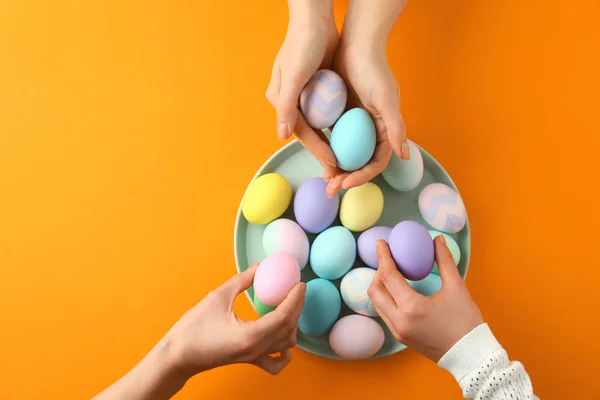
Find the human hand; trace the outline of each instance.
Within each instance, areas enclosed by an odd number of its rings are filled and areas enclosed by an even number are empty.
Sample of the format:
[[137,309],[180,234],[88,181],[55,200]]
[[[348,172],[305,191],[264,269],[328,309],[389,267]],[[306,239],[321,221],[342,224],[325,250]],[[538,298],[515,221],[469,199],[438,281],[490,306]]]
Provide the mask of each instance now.
[[[201,302],[185,313],[167,334],[163,340],[172,351],[172,358],[177,370],[181,371],[187,376],[192,376],[200,372],[224,365],[236,363],[246,363],[253,364],[272,374],[278,374],[291,360],[290,348],[295,346],[298,319],[303,306],[306,285],[300,282],[292,289],[284,301],[272,312],[255,321],[242,321],[237,317],[232,309],[233,302],[236,297],[251,286],[258,264],[254,264],[244,272],[233,277],[218,288],[208,294]],[[273,353],[282,353],[274,358]]]
[[390,253],[389,247],[385,241],[377,241],[377,249],[379,267],[368,290],[373,305],[396,339],[400,342],[416,350],[436,362],[460,339],[484,321],[477,306],[471,298],[464,282],[460,275],[445,241],[441,234],[435,240],[436,260],[442,281],[442,287],[438,292],[429,297],[421,295],[414,291],[397,269]]
[[[278,137],[282,140],[288,139],[295,130],[299,114],[298,105],[300,93],[313,74],[320,68],[331,68],[334,53],[339,41],[339,34],[333,16],[333,0],[289,0],[289,22],[285,39],[274,62],[271,79],[265,96],[277,111],[277,125]],[[314,140],[318,138],[316,132],[309,127],[309,131],[302,131],[309,136],[308,140]]]

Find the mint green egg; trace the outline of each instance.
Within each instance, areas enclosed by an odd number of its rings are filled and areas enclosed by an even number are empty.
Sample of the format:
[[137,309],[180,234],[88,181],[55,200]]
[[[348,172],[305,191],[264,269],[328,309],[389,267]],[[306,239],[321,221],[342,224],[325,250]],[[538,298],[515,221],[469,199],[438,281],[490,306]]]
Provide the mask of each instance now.
[[259,300],[255,292],[253,300],[254,306],[254,307],[260,317],[261,317],[267,314],[276,309],[276,307],[274,307],[266,305]]
[[[433,230],[430,230],[429,233],[434,240],[438,235],[443,235],[446,241],[447,246],[452,254],[454,262],[458,266],[461,258],[461,254],[460,249],[456,241],[448,234]],[[439,271],[437,263],[434,262],[434,266],[432,272],[439,275]]]
[[431,273],[423,279],[418,281],[414,281],[408,280],[407,281],[412,288],[419,293],[425,296],[430,296],[434,294],[440,290],[442,286],[442,281],[440,277],[435,274]]

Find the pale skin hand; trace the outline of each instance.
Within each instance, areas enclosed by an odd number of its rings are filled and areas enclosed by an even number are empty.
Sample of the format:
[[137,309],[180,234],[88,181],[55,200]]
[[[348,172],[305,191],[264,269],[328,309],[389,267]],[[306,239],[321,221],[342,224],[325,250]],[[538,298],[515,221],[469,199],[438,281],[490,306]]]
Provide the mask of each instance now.
[[316,132],[308,125],[298,109],[298,104],[301,91],[312,76],[319,69],[326,68],[331,70],[334,53],[339,41],[339,34],[333,16],[333,0],[288,0],[289,16],[288,28],[285,39],[274,62],[271,79],[265,95],[277,112],[277,127],[278,137],[282,140],[288,139],[294,131],[301,143],[309,149],[326,170],[332,171],[336,170],[336,162],[332,152],[327,143],[323,141],[323,135],[321,131]]
[[377,241],[379,268],[368,291],[373,305],[396,339],[400,342],[416,350],[436,362],[457,342],[474,328],[484,322],[477,306],[471,298],[465,284],[458,271],[444,238],[441,234],[435,240],[435,254],[442,282],[442,288],[432,296],[423,296],[414,291],[399,272],[390,254],[389,247],[385,241]]
[[406,141],[406,129],[400,111],[400,92],[395,78],[387,62],[386,53],[386,43],[392,28],[407,2],[395,0],[351,0],[345,19],[341,41],[334,58],[334,69],[345,81],[348,87],[348,108],[361,107],[368,111],[372,117],[376,127],[377,141],[375,152],[369,163],[362,168],[351,173],[342,173],[330,180],[327,189],[328,196],[332,196],[342,188],[346,189],[362,185],[373,178],[386,168],[393,150],[401,159],[409,159],[410,155]]
[[258,263],[246,271],[235,276],[207,295],[201,302],[185,313],[182,317],[140,363],[113,385],[95,397],[96,400],[113,399],[143,400],[168,399],[181,389],[187,380],[195,374],[224,365],[238,363],[246,363],[255,365],[272,374],[277,374],[291,362],[291,353],[289,349],[296,345],[297,322],[303,305],[306,285],[302,283],[297,284],[290,292],[285,300],[274,311],[255,321],[241,321],[232,310],[233,301],[238,295],[251,286]]

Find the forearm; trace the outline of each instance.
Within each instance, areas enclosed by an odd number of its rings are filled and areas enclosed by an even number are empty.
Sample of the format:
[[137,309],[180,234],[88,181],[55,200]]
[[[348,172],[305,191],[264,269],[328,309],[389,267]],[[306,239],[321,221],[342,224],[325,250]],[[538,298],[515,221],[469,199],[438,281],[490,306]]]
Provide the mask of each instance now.
[[334,23],[333,12],[333,0],[288,0],[288,6],[290,22],[307,23],[312,22],[316,22],[320,24],[326,25]]
[[349,4],[345,19],[342,35],[342,45],[363,45],[367,49],[379,52],[385,52],[385,48],[388,37],[393,27],[409,0],[351,0]]
[[520,399],[538,399],[533,393],[531,381],[522,364],[509,360],[506,352],[497,341],[486,324],[482,324],[465,336],[448,351],[439,361],[439,365],[453,374],[463,391],[465,399],[474,399],[485,398],[490,400],[511,398]]
[[163,340],[145,356],[143,360],[118,381],[95,397],[94,400],[156,400],[169,399],[182,388],[188,378],[176,370],[171,352],[170,343]]

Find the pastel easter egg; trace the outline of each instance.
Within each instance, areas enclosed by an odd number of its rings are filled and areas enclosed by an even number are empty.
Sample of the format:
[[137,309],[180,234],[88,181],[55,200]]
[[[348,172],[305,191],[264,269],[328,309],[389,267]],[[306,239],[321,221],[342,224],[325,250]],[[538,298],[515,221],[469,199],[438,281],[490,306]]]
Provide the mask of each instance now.
[[343,358],[351,360],[362,360],[373,356],[380,350],[384,343],[385,335],[382,327],[373,319],[362,315],[354,314],[343,317],[337,321],[330,331],[329,338],[329,342],[331,347],[337,355]]
[[292,193],[292,189],[286,178],[279,174],[273,173],[269,173],[259,177],[251,183],[247,189],[242,201],[242,212],[247,221],[254,224],[266,224],[280,217],[287,209],[291,201]]
[[382,171],[382,175],[386,182],[395,189],[402,192],[406,192],[412,190],[418,186],[422,179],[424,170],[423,159],[418,147],[412,141],[407,141],[411,159],[407,160],[400,159],[394,152],[392,155],[386,169]]
[[432,239],[425,227],[414,221],[402,221],[393,228],[389,238],[389,245],[392,256],[396,264],[398,269],[406,279],[415,280],[420,280],[429,275],[433,267],[434,259],[434,244]]
[[276,309],[276,307],[270,306],[268,306],[261,302],[255,292],[253,297],[253,301],[254,307],[258,315],[261,317],[267,314]]
[[426,296],[431,296],[440,290],[442,286],[442,282],[441,278],[437,275],[432,273],[423,279],[418,281],[412,281],[407,279],[407,281],[412,288],[419,293]]
[[[455,264],[458,266],[460,262],[461,256],[460,248],[457,243],[450,235],[438,231],[430,230],[429,229],[429,233],[433,239],[440,235],[444,236],[446,243],[452,255]],[[434,266],[432,272],[435,274],[439,274],[438,266],[436,262],[434,262]]]
[[301,227],[308,232],[313,233],[319,233],[328,228],[334,221],[337,215],[340,204],[340,199],[338,194],[330,198],[327,197],[326,192],[327,183],[321,178],[313,178],[304,182],[297,190],[294,200],[294,212],[296,220]]
[[327,229],[318,235],[313,242],[310,252],[310,265],[315,274],[321,278],[332,280],[340,278],[350,270],[356,258],[356,242],[351,232],[347,229],[341,226],[336,226]]
[[339,315],[341,308],[341,304],[340,293],[334,284],[324,279],[319,278],[311,280],[307,283],[304,303],[298,322],[298,329],[306,335],[313,336],[318,336],[327,332],[336,321]]
[[432,183],[423,188],[419,195],[418,204],[420,212],[424,220],[435,229],[447,233],[456,233],[463,229],[467,220],[467,216],[465,206],[460,196],[455,190],[444,184],[440,183]]
[[303,229],[294,221],[287,219],[281,218],[270,223],[266,228],[263,234],[263,246],[266,256],[278,252],[286,252],[293,255],[297,260],[301,270],[305,267],[308,261],[309,251],[309,241],[307,236]]
[[347,171],[354,171],[360,169],[369,162],[374,153],[376,142],[376,135],[375,126],[368,112],[360,108],[355,108],[348,111],[342,115],[333,128],[330,141],[330,145],[340,168]]
[[286,297],[289,292],[300,280],[300,268],[296,259],[293,255],[283,252],[278,252],[268,256],[259,264],[254,277],[254,290],[259,300],[264,304],[268,306],[278,306]]
[[342,199],[340,209],[340,220],[343,226],[352,231],[357,232],[363,231],[375,225],[382,213],[384,204],[384,197],[380,188],[375,183],[368,182],[360,186],[352,188],[347,191]]
[[323,69],[316,72],[303,89],[300,95],[300,108],[306,120],[311,127],[318,129],[322,129],[327,128],[334,124],[342,114],[345,108],[347,99],[347,90],[343,79],[334,71]]
[[340,289],[343,301],[350,309],[359,314],[374,317],[378,315],[372,304],[367,292],[368,289],[371,284],[376,272],[374,269],[363,267],[350,270],[343,278],[340,285]]
[[376,245],[377,240],[383,240],[388,241],[392,228],[384,226],[375,226],[363,232],[359,237],[357,241],[357,248],[360,259],[368,266],[375,269],[378,269],[378,263]]

